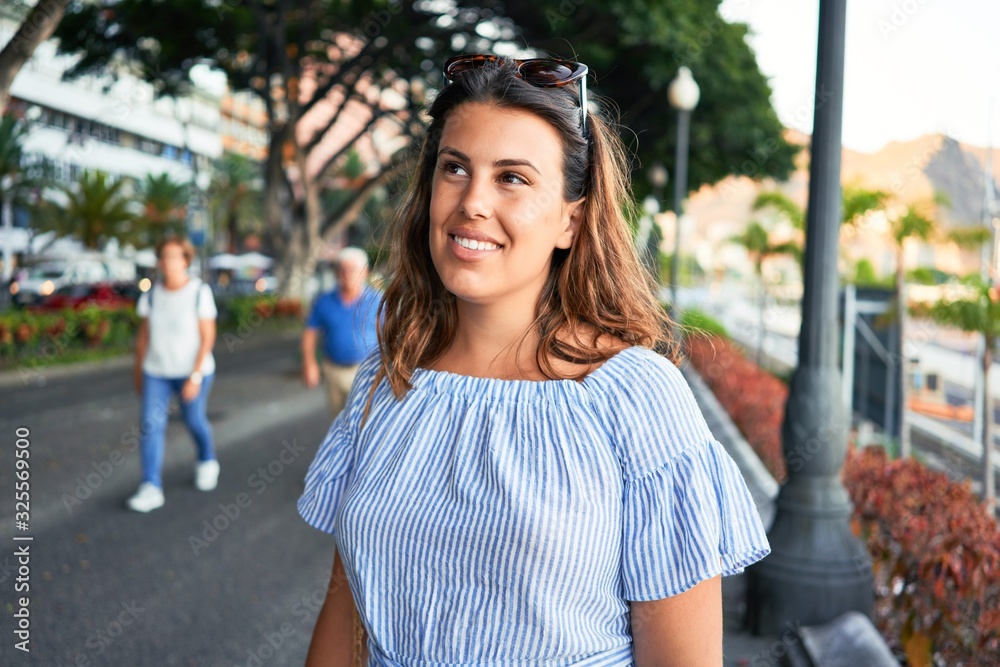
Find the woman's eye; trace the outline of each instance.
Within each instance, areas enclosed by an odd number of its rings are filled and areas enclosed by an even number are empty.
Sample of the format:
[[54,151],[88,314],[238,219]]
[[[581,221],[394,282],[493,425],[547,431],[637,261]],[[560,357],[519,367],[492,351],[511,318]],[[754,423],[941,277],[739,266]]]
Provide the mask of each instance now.
[[501,181],[505,183],[512,184],[520,184],[527,185],[529,184],[527,180],[518,174],[513,172],[505,172],[501,177]]
[[448,174],[464,174],[465,170],[463,166],[457,163],[453,162],[445,162],[439,167],[442,171]]

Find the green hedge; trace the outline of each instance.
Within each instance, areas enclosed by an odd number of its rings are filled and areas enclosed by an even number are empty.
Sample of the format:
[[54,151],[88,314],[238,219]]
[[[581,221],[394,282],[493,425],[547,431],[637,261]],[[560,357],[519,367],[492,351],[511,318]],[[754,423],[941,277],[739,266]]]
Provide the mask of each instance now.
[[115,309],[103,309],[96,307],[89,307],[79,311],[67,310],[57,313],[36,313],[28,311],[13,311],[0,314],[0,362],[5,367],[10,367],[18,361],[34,360],[53,361],[71,352],[80,350],[125,351],[132,345],[138,323],[138,318],[133,308]]
[[702,311],[695,309],[688,309],[682,312],[681,321],[681,326],[690,331],[696,331],[721,337],[728,338],[728,334],[724,326],[716,320]]
[[[0,312],[0,369],[47,366],[87,359],[97,359],[125,353],[133,349],[139,318],[134,308],[107,309],[95,307],[88,307],[78,311],[68,309],[57,313],[42,313],[20,310]],[[219,333],[252,330],[264,326],[300,324],[303,312],[299,300],[284,299],[271,295],[261,295],[219,300]]]

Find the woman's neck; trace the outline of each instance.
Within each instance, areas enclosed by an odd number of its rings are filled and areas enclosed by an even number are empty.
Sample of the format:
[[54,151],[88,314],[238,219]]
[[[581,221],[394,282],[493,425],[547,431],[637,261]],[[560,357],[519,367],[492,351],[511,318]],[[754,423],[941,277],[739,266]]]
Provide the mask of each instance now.
[[439,369],[485,377],[497,377],[511,379],[539,379],[542,375],[537,363],[536,354],[538,339],[533,327],[534,315],[521,306],[506,306],[501,304],[481,305],[458,301],[458,325],[455,338],[448,350],[435,366]]

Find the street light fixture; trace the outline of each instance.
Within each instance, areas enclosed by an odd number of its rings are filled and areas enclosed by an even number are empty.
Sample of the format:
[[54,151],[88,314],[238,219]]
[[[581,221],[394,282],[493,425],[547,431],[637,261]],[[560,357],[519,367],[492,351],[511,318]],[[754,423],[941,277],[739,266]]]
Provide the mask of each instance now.
[[668,174],[666,169],[662,163],[658,161],[652,164],[649,171],[649,179],[654,191],[654,195],[658,201],[662,201],[662,190],[668,180]]
[[689,69],[682,65],[668,87],[668,99],[670,104],[678,113],[674,190],[675,233],[673,258],[671,264],[671,301],[670,308],[672,319],[676,320],[679,316],[677,287],[679,278],[680,241],[681,235],[681,219],[683,212],[683,202],[687,188],[687,167],[690,115],[699,102],[700,90]]
[[871,562],[864,546],[853,535],[849,524],[853,506],[840,478],[847,447],[848,420],[841,391],[841,374],[837,366],[838,239],[841,216],[841,152],[847,0],[820,0],[816,90],[833,91],[827,101],[816,107],[812,138],[802,308],[797,367],[791,378],[782,431],[782,444],[788,475],[776,499],[774,520],[767,534],[772,554],[747,569],[748,622],[753,633],[777,637],[790,624],[813,625],[827,622],[852,609],[870,615],[873,603]]

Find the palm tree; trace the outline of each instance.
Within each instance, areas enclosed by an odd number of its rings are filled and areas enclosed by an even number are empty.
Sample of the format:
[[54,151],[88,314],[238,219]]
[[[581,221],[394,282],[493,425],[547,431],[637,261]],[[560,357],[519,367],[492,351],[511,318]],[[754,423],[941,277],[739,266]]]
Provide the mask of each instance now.
[[228,154],[215,164],[215,177],[212,182],[209,195],[211,199],[215,218],[224,220],[228,239],[227,243],[229,252],[234,254],[238,252],[241,238],[249,229],[259,228],[262,221],[261,212],[261,193],[260,189],[261,173],[260,166],[247,157],[237,154]]
[[39,228],[54,231],[57,237],[76,236],[86,248],[97,249],[102,244],[113,238],[123,242],[133,242],[136,235],[134,226],[137,218],[132,202],[122,191],[125,185],[124,178],[112,182],[106,173],[99,171],[85,171],[76,186],[65,186],[61,188],[64,194],[65,204],[45,203],[39,219]]
[[[870,213],[884,208],[890,198],[890,194],[884,191],[868,189],[855,185],[847,185],[842,188],[841,225],[854,227]],[[758,194],[752,205],[754,211],[771,209],[787,220],[796,229],[804,231],[806,212],[783,193],[776,191],[769,191]]]
[[989,372],[992,366],[996,344],[1000,336],[1000,292],[979,276],[973,276],[965,281],[972,289],[971,297],[938,302],[931,309],[931,317],[940,323],[956,327],[964,331],[978,333],[984,336],[985,344],[981,361],[984,380],[980,389],[985,413],[982,436],[983,456],[983,496],[991,516],[996,510],[995,477],[993,467],[993,457],[994,449],[992,400],[989,385]]
[[185,184],[177,183],[165,172],[158,176],[148,175],[141,188],[143,213],[138,221],[141,225],[141,229],[136,231],[142,245],[153,245],[166,235],[179,235],[184,232],[189,198],[189,187]]
[[897,320],[900,331],[899,337],[900,345],[898,360],[900,367],[900,400],[902,407],[900,411],[900,458],[907,458],[911,455],[910,435],[906,415],[908,400],[908,376],[909,360],[905,350],[905,337],[907,326],[906,274],[905,270],[904,251],[907,241],[914,239],[928,241],[937,227],[934,218],[936,201],[908,205],[903,213],[890,222],[890,234],[895,244],[896,262],[896,288]]
[[766,332],[764,319],[767,293],[766,284],[763,277],[763,265],[765,260],[771,257],[786,255],[794,257],[801,262],[802,252],[800,246],[792,242],[772,243],[767,229],[759,221],[751,221],[742,234],[732,237],[732,241],[744,247],[754,264],[755,273],[759,283],[759,300],[758,298],[760,336],[757,351],[757,365],[762,364],[762,354]]
[[32,209],[32,192],[43,188],[47,183],[43,174],[33,174],[24,168],[24,156],[23,143],[28,131],[27,124],[11,115],[6,115],[0,118],[0,184],[7,184],[0,188],[0,205],[7,203],[27,209]]
[[802,208],[783,193],[776,191],[766,191],[758,194],[753,203],[752,207],[754,211],[758,211],[769,208],[772,209],[788,220],[793,227],[800,230],[805,228],[805,212]]
[[[964,331],[982,335],[984,340],[983,355],[980,360],[984,381],[980,389],[980,403],[984,409],[982,440],[983,452],[983,496],[991,512],[995,511],[996,502],[995,477],[993,470],[993,449],[990,445],[995,441],[992,432],[994,425],[991,394],[989,384],[989,374],[995,354],[996,344],[1000,336],[1000,307],[996,287],[992,288],[983,277],[973,276],[963,281],[973,290],[969,298],[944,301],[934,305],[930,313],[931,317],[940,323],[952,326]],[[949,239],[965,250],[980,250],[992,243],[992,230],[983,227],[953,229],[949,234]]]

